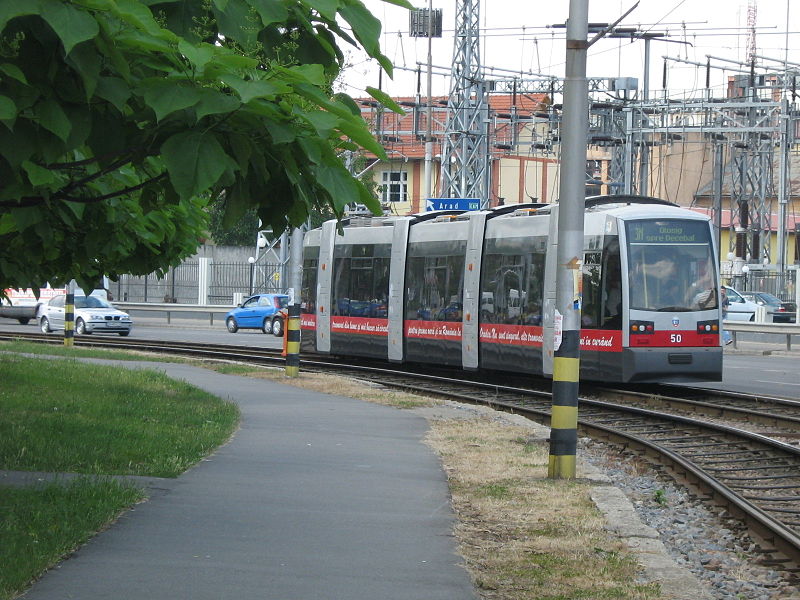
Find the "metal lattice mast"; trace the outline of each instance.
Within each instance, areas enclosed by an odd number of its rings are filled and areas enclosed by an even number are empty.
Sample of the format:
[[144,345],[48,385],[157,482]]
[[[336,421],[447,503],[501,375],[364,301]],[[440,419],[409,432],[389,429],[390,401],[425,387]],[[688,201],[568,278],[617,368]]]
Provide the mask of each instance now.
[[442,181],[441,196],[455,198],[479,198],[483,207],[488,205],[490,186],[490,175],[488,145],[488,101],[487,86],[482,74],[479,38],[479,12],[480,0],[458,0],[456,4],[456,21],[451,90],[448,102],[448,118],[442,146]]

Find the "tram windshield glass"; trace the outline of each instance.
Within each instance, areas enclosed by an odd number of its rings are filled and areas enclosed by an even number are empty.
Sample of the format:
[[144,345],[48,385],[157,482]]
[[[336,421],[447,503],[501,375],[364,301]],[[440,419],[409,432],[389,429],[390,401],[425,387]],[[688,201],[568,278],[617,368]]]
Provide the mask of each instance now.
[[663,311],[691,311],[717,308],[716,289],[717,285],[710,232],[707,222],[698,220],[657,219],[626,222],[627,235],[630,308],[634,310]]

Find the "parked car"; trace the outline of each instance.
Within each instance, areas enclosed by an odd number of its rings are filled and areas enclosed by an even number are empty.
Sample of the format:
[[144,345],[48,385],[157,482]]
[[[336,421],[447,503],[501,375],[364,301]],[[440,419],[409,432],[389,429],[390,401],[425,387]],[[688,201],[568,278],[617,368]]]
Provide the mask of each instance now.
[[795,322],[796,318],[794,303],[784,302],[772,294],[765,292],[752,292],[746,291],[741,293],[746,299],[756,303],[760,306],[766,306],[768,312],[772,314],[772,321],[778,323],[791,323]]
[[[79,335],[86,335],[94,333],[116,333],[122,336],[128,336],[131,332],[133,323],[131,317],[126,313],[116,308],[103,298],[98,296],[74,295],[74,313],[75,333]],[[41,332],[46,333],[65,329],[65,307],[66,295],[53,296],[48,303],[42,306],[39,321]]]
[[755,321],[755,315],[758,305],[750,300],[746,299],[741,293],[726,285],[726,292],[729,302],[727,313],[727,320],[751,321]]
[[285,312],[280,312],[288,306],[288,294],[257,294],[248,298],[238,307],[228,312],[225,317],[226,327],[230,333],[235,333],[240,329],[260,329],[265,333],[272,333],[277,336],[282,336],[285,317]]

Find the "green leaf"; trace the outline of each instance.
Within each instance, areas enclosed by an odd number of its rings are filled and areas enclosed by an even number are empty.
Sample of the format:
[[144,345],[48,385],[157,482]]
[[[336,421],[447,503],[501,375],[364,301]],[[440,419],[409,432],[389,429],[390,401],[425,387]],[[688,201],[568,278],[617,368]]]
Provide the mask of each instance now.
[[0,236],[8,234],[16,230],[16,225],[13,218],[10,214],[2,214],[0,217]]
[[154,110],[157,120],[161,121],[166,116],[174,112],[195,106],[201,99],[201,93],[197,88],[167,79],[149,79],[142,83],[143,96],[148,105]]
[[186,131],[172,136],[162,145],[161,152],[172,184],[183,201],[200,194],[213,186],[225,171],[231,161],[213,134],[206,132]]
[[198,121],[207,115],[214,114],[230,113],[241,107],[241,101],[237,98],[209,88],[198,89],[200,100],[195,108],[196,117]]
[[254,69],[260,67],[260,62],[256,59],[251,58],[226,52],[222,51],[218,52],[210,64],[206,66],[206,77],[211,78],[211,65],[225,69],[214,73],[215,76],[219,76],[231,69]]
[[320,111],[306,111],[296,108],[294,113],[308,122],[313,126],[320,137],[327,138],[330,134],[340,123],[340,119],[336,116],[328,112]]
[[383,211],[379,200],[369,192],[369,191],[360,181],[356,182],[359,194],[359,203],[363,204],[375,215],[381,215]]
[[[275,23],[279,23],[285,21],[288,17],[288,12],[286,8],[282,3],[275,0],[246,0],[249,5],[258,13],[261,18],[262,23],[265,27]],[[314,4],[322,4],[319,0]]]
[[405,115],[406,114],[403,108],[398,104],[388,95],[384,92],[378,89],[368,86],[367,86],[366,90],[370,95],[392,111],[401,115]]
[[15,104],[13,100],[5,96],[0,96],[0,120],[4,120],[13,119],[17,116],[17,109]]
[[202,70],[208,62],[214,58],[216,51],[213,45],[204,43],[196,44],[192,44],[182,39],[178,42],[178,49],[197,69]]
[[82,219],[87,207],[86,203],[64,201],[63,205],[70,210],[71,213],[78,219]]
[[291,88],[285,84],[262,80],[258,81],[246,81],[233,75],[229,75],[221,78],[223,82],[235,90],[245,105],[255,98],[273,99],[276,95],[291,92]]
[[313,0],[313,8],[317,10],[321,16],[333,22],[336,18],[336,14],[340,4],[339,0]]
[[67,59],[67,62],[72,64],[81,77],[84,85],[86,98],[88,100],[94,95],[101,69],[102,68],[100,55],[96,51],[95,45],[85,44],[77,47],[73,50]]
[[13,78],[22,83],[27,85],[27,80],[24,74],[20,68],[13,64],[9,63],[2,63],[0,66],[0,71],[9,77]]
[[322,65],[316,64],[306,64],[293,66],[282,70],[281,72],[287,75],[290,81],[300,81],[323,87],[327,85],[327,79]]
[[336,93],[333,98],[338,102],[346,106],[355,117],[361,118],[361,111],[359,107],[353,99],[348,94],[342,93]]
[[149,35],[176,44],[179,38],[175,34],[168,30],[162,28],[154,18],[152,13],[148,7],[138,0],[115,0],[113,12],[118,17],[132,26]]
[[359,197],[358,188],[355,181],[352,176],[341,164],[337,165],[333,164],[320,164],[314,170],[318,183],[323,186],[334,202],[335,206],[339,209],[349,203],[357,201]]
[[70,133],[71,125],[66,114],[58,102],[52,99],[48,99],[37,104],[39,120],[39,123],[46,129],[52,132],[66,143]]
[[131,91],[129,86],[123,79],[115,77],[101,77],[98,81],[97,87],[95,91],[96,96],[110,102],[118,111],[122,112],[127,102],[131,95]]
[[226,0],[224,10],[215,5],[214,14],[216,18],[219,31],[225,38],[230,38],[239,42],[246,46],[255,41],[256,30],[250,17],[250,8],[244,0]]
[[376,56],[380,54],[380,43],[381,24],[379,20],[372,15],[360,1],[356,0],[353,2],[341,7],[340,12],[342,16],[351,26],[354,34],[361,43],[366,51],[372,56]]
[[377,141],[372,134],[366,127],[363,121],[358,121],[342,119],[339,128],[342,132],[355,142],[367,150],[371,152],[380,158],[386,160],[385,150]]
[[8,1],[0,2],[0,32],[4,30],[9,20],[22,16],[36,14],[40,11],[39,2],[35,0],[29,0],[22,2],[14,2]]
[[56,33],[63,43],[66,55],[70,53],[76,44],[92,39],[99,34],[99,27],[95,19],[88,13],[60,0],[38,0],[41,4],[41,15]]
[[21,166],[25,171],[31,184],[35,187],[46,186],[55,183],[58,179],[52,171],[35,164],[29,161],[24,161]]

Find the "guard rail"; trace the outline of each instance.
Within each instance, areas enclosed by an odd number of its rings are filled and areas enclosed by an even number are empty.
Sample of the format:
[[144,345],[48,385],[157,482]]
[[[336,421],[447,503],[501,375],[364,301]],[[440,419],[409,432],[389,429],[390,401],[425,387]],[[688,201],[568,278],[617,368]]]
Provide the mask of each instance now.
[[171,317],[172,313],[187,313],[208,314],[210,325],[214,325],[214,315],[224,315],[237,306],[231,305],[205,305],[191,304],[157,303],[121,302],[112,301],[113,305],[123,311],[130,312],[166,313],[167,324],[171,324]]
[[723,327],[732,334],[733,344],[734,348],[737,348],[737,333],[754,333],[782,335],[786,335],[786,346],[787,352],[791,350],[792,335],[800,335],[800,326],[796,323],[776,324],[778,323],[762,323],[747,321],[737,321],[725,320]]

